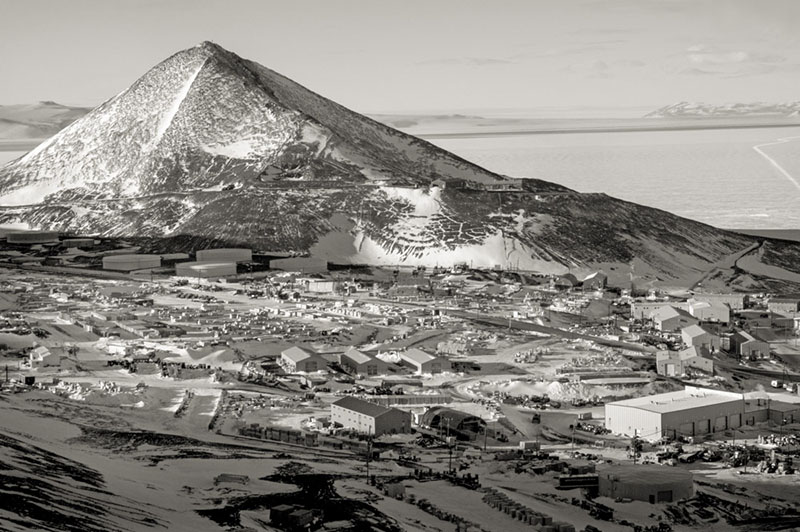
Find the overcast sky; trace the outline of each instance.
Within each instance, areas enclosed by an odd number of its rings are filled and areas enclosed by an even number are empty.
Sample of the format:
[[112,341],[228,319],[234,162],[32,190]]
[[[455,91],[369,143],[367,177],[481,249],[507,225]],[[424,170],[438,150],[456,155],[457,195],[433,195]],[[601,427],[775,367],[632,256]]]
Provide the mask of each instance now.
[[271,68],[336,101],[361,112],[442,112],[540,108],[657,107],[679,101],[735,102],[800,100],[800,0],[345,0],[116,0],[0,0],[0,105],[44,100],[93,106],[123,90],[151,67],[179,50],[209,39],[240,55]]

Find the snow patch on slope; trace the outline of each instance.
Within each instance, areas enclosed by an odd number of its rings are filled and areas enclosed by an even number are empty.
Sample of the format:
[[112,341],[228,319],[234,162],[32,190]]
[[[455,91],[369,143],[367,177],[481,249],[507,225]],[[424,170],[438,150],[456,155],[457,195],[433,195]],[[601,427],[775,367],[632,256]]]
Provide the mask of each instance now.
[[394,247],[387,249],[360,231],[356,235],[354,245],[357,250],[356,254],[347,258],[353,262],[383,265],[434,266],[450,266],[460,263],[466,263],[478,268],[490,268],[497,265],[557,274],[566,273],[568,268],[560,264],[535,258],[530,249],[516,240],[506,237],[499,231],[478,244],[458,246],[453,248],[430,247],[423,253],[405,253]]
[[203,61],[189,76],[176,94],[167,110],[161,117],[155,135],[148,144],[147,149],[152,149],[161,139],[168,129],[179,110],[181,105],[185,99],[195,80],[207,61]]
[[260,146],[258,140],[250,138],[240,140],[226,144],[217,144],[205,145],[201,148],[209,154],[222,156],[237,159],[248,159],[256,156]]
[[443,210],[440,202],[441,192],[440,187],[424,188],[392,187],[380,187],[380,190],[384,192],[389,198],[406,202],[414,207],[413,216],[425,217],[440,213]]
[[61,185],[57,182],[53,181],[41,181],[36,183],[32,183],[4,195],[0,195],[0,205],[14,206],[38,204],[48,195],[57,192],[62,189]]

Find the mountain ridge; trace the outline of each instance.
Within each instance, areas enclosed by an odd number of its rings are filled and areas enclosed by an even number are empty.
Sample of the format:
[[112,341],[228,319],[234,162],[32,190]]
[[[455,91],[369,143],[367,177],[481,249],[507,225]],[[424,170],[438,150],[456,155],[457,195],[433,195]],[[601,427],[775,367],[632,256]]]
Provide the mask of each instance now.
[[606,196],[580,193],[540,179],[517,179],[491,172],[428,143],[345,108],[275,72],[208,41],[168,57],[128,87],[24,156],[0,169],[0,223],[19,223],[77,233],[150,238],[199,246],[206,242],[230,242],[270,251],[298,251],[335,261],[390,265],[443,265],[462,261],[488,267],[499,265],[554,273],[602,267],[615,270],[620,278],[645,271],[653,282],[703,275],[709,267],[751,245],[755,239]]

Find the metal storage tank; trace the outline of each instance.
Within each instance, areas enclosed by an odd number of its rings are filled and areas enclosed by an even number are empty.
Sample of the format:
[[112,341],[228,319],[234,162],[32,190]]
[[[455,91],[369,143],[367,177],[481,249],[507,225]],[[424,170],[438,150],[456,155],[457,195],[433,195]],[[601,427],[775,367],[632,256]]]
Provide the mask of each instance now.
[[118,255],[110,255],[103,257],[103,269],[109,270],[126,271],[131,271],[144,269],[157,268],[161,266],[161,259],[159,255],[139,254],[120,254]]
[[652,503],[673,502],[694,496],[693,474],[687,470],[654,465],[616,465],[602,469],[598,474],[599,486],[599,495],[614,498],[618,497],[644,501]]
[[70,239],[65,239],[62,243],[68,248],[90,248],[94,246],[94,239],[90,238],[74,238]]
[[252,260],[252,252],[250,249],[242,248],[218,248],[214,249],[210,249],[198,250],[196,253],[197,262],[207,262],[211,261],[228,262],[248,262]]
[[54,231],[13,231],[6,234],[8,244],[9,243],[24,244],[36,244],[58,242],[59,240],[59,233]]
[[285,271],[296,271],[304,273],[320,273],[328,271],[328,265],[326,260],[309,257],[291,257],[293,258],[274,259],[270,260],[270,269],[279,269]]
[[237,271],[235,262],[196,261],[198,262],[185,262],[176,264],[176,275],[183,277],[203,278],[222,277],[227,277],[236,275]]

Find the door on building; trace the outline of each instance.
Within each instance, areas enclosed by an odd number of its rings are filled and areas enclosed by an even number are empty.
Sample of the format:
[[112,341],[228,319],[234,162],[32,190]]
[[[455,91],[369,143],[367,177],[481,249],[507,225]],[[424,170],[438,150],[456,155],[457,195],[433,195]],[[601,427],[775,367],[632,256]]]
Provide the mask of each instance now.
[[728,428],[727,423],[727,416],[721,416],[715,419],[714,428],[714,432],[723,431],[727,429]]
[[666,490],[662,491],[658,491],[657,494],[657,502],[672,502],[673,500],[673,494],[672,490]]

